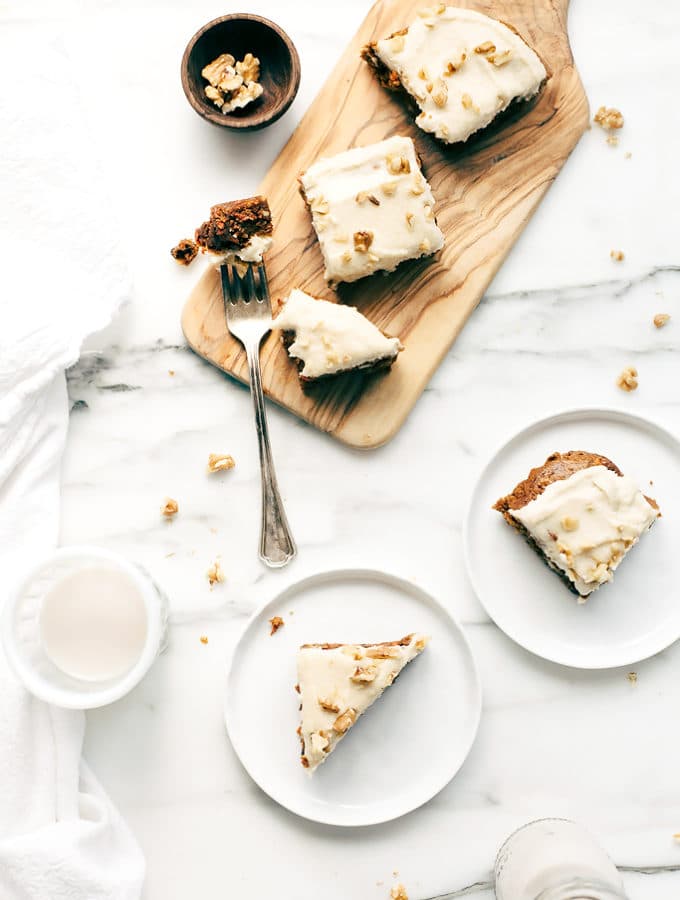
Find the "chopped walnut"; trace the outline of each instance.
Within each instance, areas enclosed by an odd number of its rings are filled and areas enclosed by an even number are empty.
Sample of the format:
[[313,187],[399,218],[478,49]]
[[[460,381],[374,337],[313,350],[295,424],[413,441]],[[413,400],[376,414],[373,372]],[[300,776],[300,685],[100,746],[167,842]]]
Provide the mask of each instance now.
[[387,156],[387,167],[391,174],[395,175],[402,174],[407,174],[411,172],[409,160],[404,157],[400,156]]
[[324,215],[328,214],[330,208],[327,200],[322,197],[319,197],[313,200],[312,199],[310,206],[312,211],[319,214]]
[[613,261],[620,262],[624,260],[625,256],[624,252],[620,250],[610,250],[610,256]]
[[373,659],[384,659],[395,658],[399,656],[399,651],[397,647],[386,645],[384,646],[380,646],[368,648],[366,651],[366,656]]
[[390,900],[409,900],[408,895],[405,888],[403,884],[396,884],[391,888],[390,895]]
[[496,52],[496,45],[491,41],[486,41],[479,45],[474,48],[474,52],[477,54],[484,55]]
[[340,708],[338,704],[334,702],[327,698],[320,697],[316,698],[318,703],[321,708],[329,712],[338,713],[340,712]]
[[237,62],[231,54],[222,54],[202,69],[202,75],[209,83],[205,88],[205,95],[224,113],[228,113],[238,108],[244,107],[263,94],[263,86],[259,84],[260,70],[260,61],[251,53],[247,53],[241,61]]
[[312,732],[310,739],[312,747],[316,752],[325,752],[329,750],[330,744],[330,740],[325,731],[321,730],[317,732]]
[[347,709],[337,717],[333,724],[333,729],[336,733],[343,734],[354,724],[357,718],[357,711],[351,707]]
[[561,521],[562,528],[566,531],[574,531],[578,529],[579,525],[578,519],[568,516],[564,516]]
[[470,109],[479,114],[479,107],[475,105],[471,97],[468,93],[464,93],[461,98],[461,102],[462,106],[466,109]]
[[230,100],[226,101],[221,110],[226,113],[238,109],[243,108],[260,97],[263,93],[263,88],[261,84],[254,82],[248,82],[247,84],[243,84],[232,96]]
[[424,650],[424,649],[427,644],[427,639],[423,638],[421,638],[416,641],[415,646],[416,651],[420,651]]
[[381,190],[386,196],[390,196],[394,195],[396,191],[398,186],[398,182],[395,181],[391,182],[387,182],[381,185]]
[[415,179],[411,188],[410,193],[415,196],[419,196],[424,193],[425,189],[422,183],[419,179]]
[[432,99],[436,106],[442,108],[446,105],[448,98],[448,90],[446,84],[439,78],[435,83],[432,93]]
[[636,390],[638,386],[638,372],[635,367],[629,366],[622,371],[617,380],[617,386],[626,392],[630,392]]
[[224,454],[209,454],[208,463],[208,471],[212,473],[229,470],[235,468],[235,462],[232,456]]
[[200,635],[200,642],[205,645],[209,644],[208,643],[208,638],[206,635],[202,635],[201,637]]
[[209,568],[206,573],[206,575],[211,587],[216,583],[224,583],[225,577],[221,567],[220,562],[216,560]]
[[197,244],[193,241],[188,239],[182,239],[176,246],[172,248],[170,252],[173,258],[180,264],[186,266],[190,265],[197,255],[199,248]]
[[411,231],[414,227],[415,223],[415,214],[408,212],[405,216],[407,226]]
[[397,53],[403,51],[405,44],[405,40],[404,35],[396,35],[390,39],[390,45],[392,52]]
[[179,507],[177,501],[171,498],[166,498],[164,504],[161,508],[161,514],[167,518],[171,518],[175,516],[178,512]]
[[661,328],[665,326],[671,317],[669,314],[663,313],[659,313],[654,316],[653,321],[656,328]]
[[203,68],[201,74],[211,85],[216,87],[223,78],[225,71],[233,67],[235,63],[235,58],[229,54],[222,54]]
[[373,194],[364,191],[361,191],[356,195],[355,199],[358,204],[361,204],[368,200],[372,205],[380,206],[380,200]]
[[423,239],[419,245],[419,251],[422,253],[427,253],[431,250],[431,245],[427,239]]
[[494,53],[487,55],[486,59],[496,67],[500,67],[508,63],[512,57],[512,50],[509,48],[499,53]]
[[594,122],[603,128],[609,130],[622,128],[624,124],[624,119],[622,114],[618,109],[601,106],[594,115]]
[[353,234],[354,247],[357,252],[367,253],[373,241],[373,233],[369,231],[358,231]]
[[376,678],[378,669],[376,665],[372,664],[367,666],[358,666],[350,677],[351,681],[358,684],[365,684],[372,683]]
[[284,619],[279,616],[275,616],[268,621],[271,627],[270,636],[273,636],[279,629],[285,625]]
[[244,82],[258,82],[260,77],[260,60],[251,53],[246,53],[242,61],[236,63],[235,67],[236,71],[242,78]]
[[463,65],[467,58],[467,54],[463,52],[459,60],[455,62],[451,60],[447,62],[445,71],[443,72],[444,76],[448,77],[458,72]]

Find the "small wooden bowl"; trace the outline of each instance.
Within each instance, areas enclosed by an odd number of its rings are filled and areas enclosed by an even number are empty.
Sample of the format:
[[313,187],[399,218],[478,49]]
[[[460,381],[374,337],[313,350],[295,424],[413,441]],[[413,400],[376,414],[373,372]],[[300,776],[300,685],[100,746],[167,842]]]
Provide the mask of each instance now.
[[[181,62],[181,77],[183,89],[190,104],[201,117],[216,125],[235,130],[247,131],[260,129],[278,120],[287,110],[296,96],[300,81],[300,63],[298,53],[288,35],[272,21],[253,14],[229,14],[213,20],[196,32],[187,45]],[[205,88],[208,84],[201,74],[203,68],[223,53],[230,53],[239,61],[249,52],[259,58],[261,66],[260,81],[264,89],[262,96],[244,108],[225,114],[205,96]]]

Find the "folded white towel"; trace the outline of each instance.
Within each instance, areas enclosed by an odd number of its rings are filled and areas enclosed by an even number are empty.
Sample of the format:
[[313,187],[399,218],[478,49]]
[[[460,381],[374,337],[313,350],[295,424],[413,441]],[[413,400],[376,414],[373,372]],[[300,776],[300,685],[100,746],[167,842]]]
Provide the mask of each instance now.
[[[82,122],[68,61],[46,28],[0,11],[0,127],[4,141],[0,176],[0,270],[3,276],[0,291],[0,604],[28,563],[55,546],[58,533],[59,469],[69,420],[64,369],[77,360],[84,337],[106,325],[128,293],[128,284],[107,223],[107,205],[101,195],[92,146]],[[144,876],[144,859],[130,832],[81,759],[85,717],[81,712],[56,709],[32,697],[14,677],[0,651],[0,899],[9,900],[138,900]]]

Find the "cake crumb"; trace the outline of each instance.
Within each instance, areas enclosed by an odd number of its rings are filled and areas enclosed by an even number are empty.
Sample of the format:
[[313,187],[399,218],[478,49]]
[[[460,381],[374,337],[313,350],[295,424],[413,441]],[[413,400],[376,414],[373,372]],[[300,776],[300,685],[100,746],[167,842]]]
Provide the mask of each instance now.
[[229,470],[235,468],[235,462],[232,456],[225,454],[209,454],[208,463],[208,471],[212,473]]
[[630,672],[626,674],[629,681],[633,684],[637,683],[637,673],[633,671]]
[[594,115],[593,121],[604,129],[609,130],[622,128],[624,124],[624,118],[622,114],[618,109],[601,106]]
[[271,627],[270,636],[273,636],[279,629],[285,625],[284,619],[279,616],[275,616],[269,620]]
[[654,324],[657,329],[664,327],[670,319],[672,317],[668,314],[664,313],[659,313],[654,316],[653,321]]
[[632,366],[628,366],[622,371],[617,380],[617,386],[626,392],[630,392],[636,390],[638,386],[638,372],[636,368]]
[[179,507],[177,501],[173,499],[168,497],[161,508],[161,514],[165,517],[169,519],[173,518],[178,512]]
[[611,145],[612,146],[618,146],[619,142],[619,140],[618,136],[609,134],[606,139],[607,144]]
[[216,583],[224,583],[225,577],[218,559],[209,568],[206,573],[206,577],[207,577],[211,587]]
[[625,255],[623,251],[619,250],[614,250],[614,249],[610,251],[610,256],[613,261],[620,262],[625,259]]
[[198,253],[199,247],[193,240],[187,239],[181,239],[178,243],[170,252],[172,256],[178,264],[185,266],[190,265],[196,257]]
[[171,369],[168,370],[168,375],[172,377],[174,377],[175,373],[175,370]]
[[209,644],[208,643],[208,636],[204,635],[201,635],[200,638],[200,642],[205,645]]
[[403,884],[400,883],[395,885],[391,888],[390,895],[391,900],[409,900],[408,895],[405,888]]

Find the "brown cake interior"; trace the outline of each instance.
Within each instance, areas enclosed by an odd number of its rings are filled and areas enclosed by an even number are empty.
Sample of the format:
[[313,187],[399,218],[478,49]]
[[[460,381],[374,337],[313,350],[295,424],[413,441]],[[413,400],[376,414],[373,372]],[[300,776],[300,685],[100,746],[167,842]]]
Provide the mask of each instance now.
[[203,249],[219,252],[242,249],[254,235],[271,235],[273,230],[271,213],[266,199],[262,195],[249,198],[218,204],[211,207],[210,218],[196,230],[196,241]]

